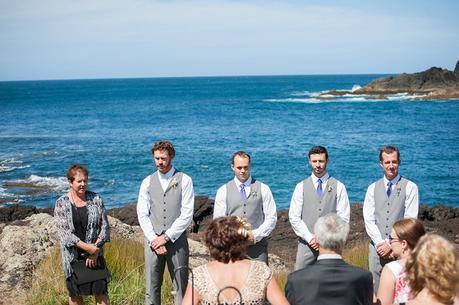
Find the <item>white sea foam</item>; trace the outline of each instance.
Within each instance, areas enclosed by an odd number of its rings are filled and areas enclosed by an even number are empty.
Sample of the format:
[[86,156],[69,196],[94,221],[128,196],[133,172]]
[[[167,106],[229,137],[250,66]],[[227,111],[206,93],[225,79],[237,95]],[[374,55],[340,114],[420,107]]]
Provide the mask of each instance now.
[[19,203],[24,201],[25,200],[21,199],[21,196],[10,193],[4,188],[0,187],[0,205],[9,204],[14,204]]
[[24,183],[26,184],[30,184],[30,187],[37,187],[46,188],[56,192],[62,192],[68,190],[68,180],[64,177],[44,177],[36,175],[31,175],[26,179],[18,180],[6,181],[6,183],[11,185]]
[[349,93],[349,92],[354,92],[362,87],[356,83],[351,90],[333,90],[336,92],[343,92],[341,95],[327,94],[328,90],[312,92],[308,91],[297,91],[290,94],[290,97],[283,98],[265,99],[266,102],[297,103],[307,103],[314,104],[318,103],[345,102],[372,102],[395,101],[407,101],[418,100],[426,95],[411,95],[405,92],[385,96],[383,99],[380,95],[358,94]]
[[353,92],[359,89],[361,89],[361,86],[359,85],[354,85],[351,90],[351,92]]
[[308,91],[297,91],[299,92],[295,92],[291,93],[291,96],[310,96],[311,93]]
[[64,191],[68,189],[68,182],[66,178],[64,177],[43,177],[35,175],[31,175],[29,178],[30,182],[38,186],[47,187],[56,191]]
[[17,169],[21,169],[30,167],[30,165],[25,165],[24,166],[23,161],[12,158],[10,158],[8,159],[0,160],[0,173],[5,172],[9,172]]

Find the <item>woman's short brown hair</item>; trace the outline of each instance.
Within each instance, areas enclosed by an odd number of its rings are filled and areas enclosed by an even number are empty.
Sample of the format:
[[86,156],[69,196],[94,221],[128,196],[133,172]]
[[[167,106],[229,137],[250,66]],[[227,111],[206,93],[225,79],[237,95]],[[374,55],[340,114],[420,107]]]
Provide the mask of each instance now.
[[412,218],[408,218],[402,219],[394,223],[393,228],[399,240],[405,240],[411,250],[415,247],[421,237],[426,233],[425,229],[423,225],[419,220]]
[[88,178],[89,173],[88,169],[84,166],[80,164],[72,164],[69,168],[67,172],[67,178],[70,183],[74,183],[73,182],[78,171],[82,171],[86,178]]
[[411,252],[406,263],[406,270],[409,281],[410,288],[414,295],[416,295],[425,288],[439,301],[444,304],[453,304],[457,286],[459,279],[459,271],[458,256],[453,245],[442,237],[436,234],[425,234],[420,240],[415,248]]
[[220,217],[213,220],[208,227],[205,234],[205,243],[208,248],[212,258],[220,262],[227,263],[231,261],[234,262],[245,258],[246,249],[248,245],[248,226],[246,222],[240,218],[235,216],[229,216],[227,217]]

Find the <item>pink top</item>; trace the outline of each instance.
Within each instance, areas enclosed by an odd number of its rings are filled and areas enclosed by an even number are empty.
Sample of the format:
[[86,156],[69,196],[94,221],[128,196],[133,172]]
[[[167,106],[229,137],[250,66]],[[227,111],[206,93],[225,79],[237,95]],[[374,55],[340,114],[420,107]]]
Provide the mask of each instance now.
[[410,288],[407,280],[405,271],[402,265],[398,261],[394,261],[387,264],[387,266],[393,274],[395,278],[394,301],[396,303],[400,303],[409,301],[410,292]]

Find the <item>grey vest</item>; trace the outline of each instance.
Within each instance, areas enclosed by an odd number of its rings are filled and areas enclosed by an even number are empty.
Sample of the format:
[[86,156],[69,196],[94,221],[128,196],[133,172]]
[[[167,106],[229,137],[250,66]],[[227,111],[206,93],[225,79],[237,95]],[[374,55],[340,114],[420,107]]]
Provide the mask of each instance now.
[[396,221],[404,218],[405,210],[406,188],[408,181],[407,179],[401,178],[394,186],[390,198],[387,197],[387,186],[384,182],[384,178],[382,178],[375,183],[374,193],[375,207],[375,214],[376,224],[380,232],[383,239],[387,239],[390,234],[393,225]]
[[172,223],[180,216],[182,189],[182,179],[183,173],[179,172],[176,170],[166,190],[164,192],[160,183],[157,172],[152,174],[150,180],[150,185],[149,189],[150,195],[150,220],[157,235],[161,234],[171,227]]
[[323,196],[321,200],[317,195],[316,190],[313,182],[311,176],[303,181],[303,201],[302,218],[303,222],[307,225],[308,229],[312,232],[315,224],[318,218],[332,212],[336,213],[337,207],[337,181],[335,178],[331,177],[328,179],[326,188],[323,191]]
[[264,219],[263,204],[263,200],[261,192],[261,183],[252,179],[250,194],[247,194],[247,198],[246,203],[242,200],[239,189],[238,189],[234,180],[229,181],[226,185],[226,216],[238,216],[247,219],[251,225],[252,229],[256,229],[263,223]]

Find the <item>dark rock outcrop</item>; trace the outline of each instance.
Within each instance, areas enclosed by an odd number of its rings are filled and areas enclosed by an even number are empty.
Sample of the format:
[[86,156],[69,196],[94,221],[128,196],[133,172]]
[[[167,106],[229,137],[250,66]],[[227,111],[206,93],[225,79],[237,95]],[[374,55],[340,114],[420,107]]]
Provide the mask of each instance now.
[[459,80],[456,76],[456,74],[448,70],[435,67],[433,67],[423,72],[408,74],[404,73],[400,75],[380,78],[376,79],[368,85],[353,92],[356,93],[384,93],[391,92],[398,93],[402,92],[419,93],[428,93],[434,90],[446,89],[459,87]]
[[25,206],[14,204],[16,205],[11,205],[1,208],[0,209],[0,223],[8,223],[14,221],[23,219],[34,214],[42,213],[46,213],[52,215],[53,215],[53,208],[38,208],[34,206]]
[[136,205],[134,204],[129,204],[125,206],[120,208],[115,208],[111,209],[108,211],[108,215],[109,215],[120,220],[125,223],[132,226],[137,226],[139,225],[137,216]]
[[384,99],[388,95],[406,93],[411,95],[415,95],[414,99],[428,99],[426,100],[459,98],[459,60],[455,68],[454,72],[442,68],[434,67],[422,72],[409,74],[405,73],[395,76],[389,76],[376,79],[366,86],[353,91],[337,90],[331,90],[320,95],[319,98],[324,99],[331,99],[344,96],[348,94],[357,95],[370,96],[373,98]]

